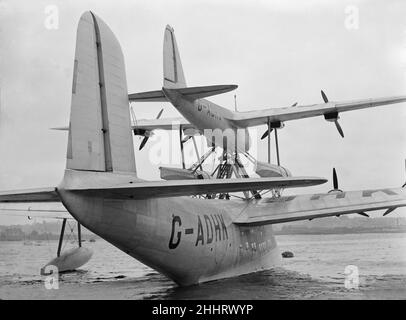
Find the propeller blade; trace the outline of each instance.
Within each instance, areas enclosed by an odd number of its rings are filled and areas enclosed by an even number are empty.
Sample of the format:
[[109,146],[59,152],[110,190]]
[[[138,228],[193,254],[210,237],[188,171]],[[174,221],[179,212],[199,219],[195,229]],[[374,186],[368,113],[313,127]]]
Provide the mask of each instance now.
[[387,209],[383,215],[384,216],[385,216],[394,211],[396,208],[389,208],[388,211]]
[[161,109],[156,118],[157,119],[159,119],[162,114],[164,109]]
[[149,138],[150,137],[144,137],[144,138],[141,143],[139,147],[139,150],[143,150],[142,149],[145,145],[147,142]]
[[186,136],[182,141],[182,143],[184,143],[188,141],[192,136]]
[[323,99],[325,103],[328,103],[328,99],[326,95],[323,90],[321,90],[321,94]]
[[369,215],[363,212],[358,212],[358,214],[366,217],[369,217]]
[[[265,139],[268,135],[268,130],[266,130],[263,135],[262,134],[261,140]],[[271,128],[269,132],[272,132],[273,130],[273,128]]]
[[[149,138],[148,136],[145,136],[141,143],[139,147],[139,151],[140,149],[141,151],[147,142]],[[164,110],[165,109],[161,109],[156,118],[157,119],[159,119],[161,116]]]
[[333,188],[334,190],[338,190],[338,180],[336,172],[336,170],[337,169],[333,168]]
[[132,124],[136,124],[137,123],[135,113],[133,109],[133,106],[130,106],[130,114],[132,122]]
[[344,133],[341,126],[340,125],[336,119],[334,122],[338,131],[342,138],[344,138]]
[[296,102],[290,107],[294,107],[297,106],[298,102]]

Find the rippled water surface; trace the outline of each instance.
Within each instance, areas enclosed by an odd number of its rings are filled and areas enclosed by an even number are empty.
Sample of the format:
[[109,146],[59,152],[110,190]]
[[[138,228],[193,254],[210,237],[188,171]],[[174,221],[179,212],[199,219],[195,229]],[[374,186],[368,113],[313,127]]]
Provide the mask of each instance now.
[[[80,271],[60,275],[59,290],[47,290],[44,285],[44,278],[39,275],[39,269],[55,255],[57,245],[56,241],[25,244],[21,242],[0,242],[0,299],[231,299],[392,299],[406,299],[406,234],[400,233],[385,234],[373,233],[367,234],[321,235],[290,235],[276,236],[281,252],[288,250],[294,253],[294,258],[283,259],[283,268],[207,283],[185,288],[178,287],[170,280],[133,259],[106,242],[98,239],[95,243],[84,243],[95,251],[93,257]],[[344,271],[347,265],[356,265],[359,272],[359,289],[346,289],[344,285],[345,277]]]

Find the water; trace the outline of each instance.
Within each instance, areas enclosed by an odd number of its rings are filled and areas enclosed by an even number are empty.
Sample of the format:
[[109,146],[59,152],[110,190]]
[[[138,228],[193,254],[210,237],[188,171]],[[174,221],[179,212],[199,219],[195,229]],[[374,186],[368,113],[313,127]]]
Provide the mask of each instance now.
[[[26,245],[22,242],[0,242],[0,299],[231,299],[406,299],[406,234],[402,233],[382,234],[365,234],[323,235],[290,235],[276,236],[281,252],[288,250],[294,253],[294,258],[283,259],[283,268],[207,283],[185,288],[178,287],[170,280],[133,259],[99,238],[95,243],[84,243],[94,250],[94,257],[79,271],[60,275],[59,290],[47,290],[44,285],[44,277],[39,276],[39,269],[55,255],[57,245],[55,241]],[[359,271],[359,289],[346,289],[344,285],[345,277],[344,270],[347,265],[356,265]],[[66,248],[74,245],[69,243]]]

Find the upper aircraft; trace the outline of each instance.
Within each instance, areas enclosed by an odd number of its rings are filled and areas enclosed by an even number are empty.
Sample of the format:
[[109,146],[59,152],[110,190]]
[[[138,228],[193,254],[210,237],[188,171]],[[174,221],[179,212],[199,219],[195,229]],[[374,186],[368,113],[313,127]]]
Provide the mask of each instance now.
[[[262,125],[267,125],[268,129],[261,138],[269,137],[270,130],[282,128],[287,121],[319,116],[323,116],[327,121],[334,122],[341,136],[344,137],[343,130],[338,122],[339,114],[343,112],[403,102],[406,101],[406,96],[398,96],[337,102],[329,101],[325,93],[321,91],[324,103],[309,105],[300,105],[296,103],[291,106],[244,112],[238,112],[227,109],[203,98],[224,93],[236,89],[238,85],[218,85],[198,87],[187,87],[173,28],[167,24],[165,29],[163,49],[163,86],[161,90],[129,94],[129,102],[165,102],[170,102],[184,117],[160,119],[161,112],[157,119],[136,121],[132,128],[136,135],[146,136],[139,148],[143,148],[151,132],[156,129],[171,130],[181,128],[188,134],[194,135],[201,134],[206,137],[209,147],[213,141],[210,130],[231,130],[236,132],[237,138],[237,149],[241,152],[249,151],[250,141],[247,128]],[[224,147],[233,153],[236,147],[231,138]],[[219,139],[214,142],[223,149],[224,143]],[[206,134],[205,129],[209,129]]]
[[[74,65],[70,119],[65,171],[60,185],[46,188],[0,192],[0,213],[63,218],[63,223],[56,259],[48,264],[58,266],[59,271],[75,269],[82,264],[75,264],[75,253],[61,254],[61,247],[66,219],[73,219],[129,255],[167,276],[180,285],[188,285],[272,268],[280,263],[281,257],[272,229],[272,224],[357,213],[364,215],[369,211],[387,209],[386,214],[398,207],[406,206],[406,191],[402,188],[387,188],[342,192],[334,182],[334,192],[259,199],[254,198],[244,199],[198,198],[200,194],[314,186],[325,183],[326,179],[314,177],[293,177],[156,181],[147,181],[137,178],[124,59],[119,42],[108,26],[92,12],[84,12],[78,24]],[[179,84],[179,79],[184,79],[177,62],[176,72],[159,95],[180,106],[189,120],[193,120],[191,114],[204,115],[199,109],[199,103],[207,103],[206,107],[219,118],[219,123],[258,124],[265,120],[255,112],[238,114],[221,109],[208,102],[197,100],[207,95],[202,88],[194,89],[169,88],[172,79]],[[398,102],[406,98],[393,98],[345,104],[326,104],[308,107],[266,111],[265,121],[284,121],[293,119],[295,113],[290,110],[309,115],[317,115],[374,105]],[[174,34],[167,28],[167,38]]]

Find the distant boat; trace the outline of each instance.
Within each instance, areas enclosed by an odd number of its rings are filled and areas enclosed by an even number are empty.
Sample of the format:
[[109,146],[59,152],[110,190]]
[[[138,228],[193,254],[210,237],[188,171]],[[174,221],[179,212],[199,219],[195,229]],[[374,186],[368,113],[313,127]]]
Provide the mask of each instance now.
[[294,257],[294,254],[293,253],[289,251],[286,251],[282,253],[282,257],[285,258],[290,258]]
[[95,242],[97,241],[93,238],[92,238],[88,241],[91,242]]

